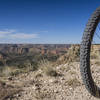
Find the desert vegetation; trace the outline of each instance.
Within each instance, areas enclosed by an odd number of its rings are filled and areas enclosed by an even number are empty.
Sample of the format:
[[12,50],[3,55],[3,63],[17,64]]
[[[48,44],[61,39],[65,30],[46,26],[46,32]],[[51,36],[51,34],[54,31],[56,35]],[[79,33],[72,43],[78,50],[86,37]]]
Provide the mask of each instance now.
[[[8,54],[7,56],[5,52],[5,55],[6,61],[3,61],[3,57],[1,60],[2,63],[1,64],[2,66],[0,68],[0,86],[2,91],[0,91],[0,100],[30,100],[28,99],[35,100],[81,100],[87,100],[91,99],[92,100],[97,100],[89,94],[85,88],[83,83],[81,79],[79,64],[80,46],[78,45],[71,45],[67,50],[63,51],[63,55],[62,53],[56,55],[54,54],[44,54],[44,55],[40,53],[36,54],[29,53],[25,54],[26,53],[20,54]],[[93,76],[98,85],[100,83],[98,79],[98,77],[99,73],[94,73],[97,72],[99,69],[99,67],[94,68],[96,67],[93,66],[99,66],[99,55],[96,53],[99,53],[99,48],[95,47],[97,48],[92,49],[91,58],[91,64]]]
[[[13,78],[18,77],[22,75],[27,74],[33,72],[38,74],[34,75],[36,78],[41,77],[44,75],[44,76],[51,77],[61,77],[63,74],[61,72],[57,71],[58,61],[60,58],[60,57],[67,56],[66,53],[70,56],[71,53],[72,53],[72,49],[75,47],[71,47],[68,51],[67,48],[71,46],[69,45],[68,47],[66,46],[67,49],[66,50],[65,48],[65,44],[64,47],[62,45],[61,48],[64,48],[64,49],[61,50],[60,53],[57,54],[56,51],[57,47],[55,44],[53,47],[53,44],[50,52],[49,50],[47,45],[44,50],[45,50],[45,53],[43,54],[44,51],[42,49],[41,53],[40,50],[37,54],[35,50],[34,52],[36,53],[29,52],[30,48],[26,50],[26,48],[23,52],[22,48],[20,51],[21,46],[20,48],[16,45],[10,46],[10,48],[7,44],[7,46],[1,45],[0,52],[0,78],[1,82],[0,83],[5,83],[5,86],[10,86],[13,93],[9,90],[8,89],[9,93],[5,96],[4,97],[3,95],[4,99],[11,98],[11,96],[15,94],[16,93],[17,93],[17,86],[12,86],[15,84],[11,84],[10,81],[14,80],[13,79]],[[44,96],[47,95],[43,93],[42,95],[41,93],[39,98],[44,95]],[[5,88],[3,91],[2,93],[2,90],[0,94],[5,94],[3,93],[7,91],[5,91],[4,92]],[[62,62],[63,61],[62,64],[64,62],[63,60],[66,60],[61,58]],[[5,47],[7,48],[5,51]],[[58,47],[60,47],[60,46],[59,44]],[[39,46],[42,48],[44,47]],[[47,50],[46,48],[47,46]],[[7,50],[8,48],[8,52]],[[3,49],[3,53],[2,51]],[[47,52],[48,50],[49,52]],[[69,59],[71,59],[70,57]],[[8,84],[10,83],[10,85]],[[21,85],[20,87],[22,87]],[[15,90],[16,92],[14,92]],[[23,49],[23,46],[22,47]],[[11,49],[12,48],[14,49]],[[60,48],[59,49],[60,51]],[[71,49],[71,52],[70,51]]]

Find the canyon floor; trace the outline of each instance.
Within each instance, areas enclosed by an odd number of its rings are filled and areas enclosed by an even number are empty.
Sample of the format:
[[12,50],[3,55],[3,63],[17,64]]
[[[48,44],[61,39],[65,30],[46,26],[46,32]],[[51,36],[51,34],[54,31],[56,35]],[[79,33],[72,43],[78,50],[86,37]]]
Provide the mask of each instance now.
[[[6,84],[2,83],[2,87],[3,85],[5,87],[3,91],[0,91],[2,95],[0,95],[0,100],[98,100],[98,98],[96,98],[90,95],[86,89],[81,79],[79,64],[79,62],[74,62],[70,64],[63,64],[56,67],[56,70],[58,74],[58,76],[54,77],[52,76],[48,76],[44,73],[43,73],[41,69],[37,71],[26,73],[21,74],[15,77],[2,78],[2,80],[6,82]],[[98,85],[99,85],[100,81],[98,78],[100,75],[99,70],[100,72],[100,67],[96,66],[98,65],[93,65],[92,68],[93,72],[93,76]],[[8,87],[6,87],[7,85]],[[8,88],[8,90],[6,89]]]

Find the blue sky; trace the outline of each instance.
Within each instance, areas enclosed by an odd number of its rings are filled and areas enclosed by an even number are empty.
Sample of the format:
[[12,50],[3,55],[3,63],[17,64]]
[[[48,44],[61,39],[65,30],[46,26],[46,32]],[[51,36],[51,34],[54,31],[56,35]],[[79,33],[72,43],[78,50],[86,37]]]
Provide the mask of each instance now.
[[85,26],[88,20],[88,19],[95,9],[100,6],[100,0],[0,0],[0,43],[33,43],[37,44],[42,43],[57,44],[80,43]]

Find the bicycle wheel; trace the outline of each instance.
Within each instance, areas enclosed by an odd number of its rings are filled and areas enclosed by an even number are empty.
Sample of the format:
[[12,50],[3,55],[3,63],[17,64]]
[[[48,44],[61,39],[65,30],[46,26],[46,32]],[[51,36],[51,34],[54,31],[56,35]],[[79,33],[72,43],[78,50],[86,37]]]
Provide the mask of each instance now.
[[91,47],[93,41],[94,35],[96,31],[98,25],[100,21],[100,7],[96,9],[96,10],[92,15],[90,19],[89,19],[83,34],[82,40],[80,48],[80,70],[83,81],[84,84],[86,88],[93,96],[98,97],[100,98],[100,89],[94,81],[93,77],[92,76],[90,65],[90,61]]

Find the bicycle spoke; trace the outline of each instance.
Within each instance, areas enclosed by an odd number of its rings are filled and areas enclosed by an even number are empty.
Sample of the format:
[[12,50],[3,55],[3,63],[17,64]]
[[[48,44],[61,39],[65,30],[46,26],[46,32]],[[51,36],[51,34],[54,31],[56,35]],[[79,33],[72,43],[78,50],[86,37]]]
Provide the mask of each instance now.
[[97,43],[93,40],[92,43],[95,44]]
[[98,26],[98,28],[100,32],[100,28],[98,24],[97,28]]
[[96,36],[100,39],[100,38],[99,34],[95,32]]

